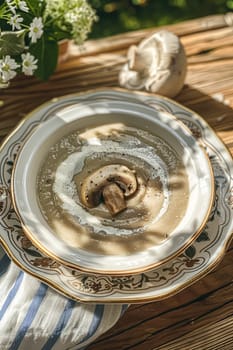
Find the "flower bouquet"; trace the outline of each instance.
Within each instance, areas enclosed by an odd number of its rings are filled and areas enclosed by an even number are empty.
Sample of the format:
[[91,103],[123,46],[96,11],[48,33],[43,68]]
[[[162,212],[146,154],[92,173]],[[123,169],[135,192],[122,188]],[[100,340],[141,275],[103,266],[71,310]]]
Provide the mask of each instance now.
[[96,18],[95,12],[86,0],[27,0],[23,1],[19,0],[8,0],[4,1],[0,0],[0,83],[1,87],[7,86],[10,80],[20,73],[27,75],[34,75],[43,80],[47,80],[55,70],[58,62],[59,42],[65,39],[73,39],[75,43],[82,44],[91,30],[91,27]]

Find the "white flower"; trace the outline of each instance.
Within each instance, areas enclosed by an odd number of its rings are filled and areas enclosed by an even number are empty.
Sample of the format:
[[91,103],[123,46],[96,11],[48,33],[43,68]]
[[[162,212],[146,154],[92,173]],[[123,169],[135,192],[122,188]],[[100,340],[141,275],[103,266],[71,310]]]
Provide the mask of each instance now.
[[52,18],[55,22],[58,28],[64,31],[68,31],[76,43],[81,44],[87,38],[87,34],[90,32],[93,22],[97,19],[95,13],[95,12],[86,0],[46,0],[45,14],[45,18]]
[[37,65],[36,64],[38,60],[32,55],[30,53],[26,53],[21,55],[23,61],[22,62],[22,72],[26,75],[33,75],[34,71],[37,69]]
[[13,59],[8,55],[1,59],[0,60],[0,77],[2,81],[2,82],[6,83],[7,82],[16,76],[17,72],[16,74],[15,68],[16,70],[19,66],[14,59]]
[[19,9],[24,12],[29,12],[29,9],[26,2],[24,1],[19,1],[18,4]]
[[31,38],[31,42],[34,43],[36,43],[38,38],[39,39],[42,36],[43,32],[43,27],[42,18],[40,17],[35,17],[31,23],[30,25],[29,32],[29,37]]
[[21,24],[19,24],[23,22],[23,18],[18,15],[15,15],[11,16],[11,17],[8,22],[12,27],[13,32],[15,29],[20,30],[21,28]]
[[6,2],[10,10],[13,14],[16,14],[16,9],[15,2],[11,0],[6,0]]

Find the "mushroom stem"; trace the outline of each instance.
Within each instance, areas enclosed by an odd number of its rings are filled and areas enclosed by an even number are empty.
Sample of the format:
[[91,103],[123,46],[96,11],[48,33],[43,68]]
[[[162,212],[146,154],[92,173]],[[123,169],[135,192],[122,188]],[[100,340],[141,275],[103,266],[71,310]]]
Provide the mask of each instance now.
[[153,59],[151,50],[149,49],[148,49],[144,51],[139,50],[134,44],[133,46],[131,46],[128,52],[128,59],[129,69],[139,72],[141,74],[145,74],[145,73],[149,68],[151,64]]
[[123,192],[117,184],[113,183],[110,184],[104,187],[102,194],[103,196],[104,202],[107,208],[112,215],[116,215],[117,214],[125,209],[126,209],[126,203],[125,201]]

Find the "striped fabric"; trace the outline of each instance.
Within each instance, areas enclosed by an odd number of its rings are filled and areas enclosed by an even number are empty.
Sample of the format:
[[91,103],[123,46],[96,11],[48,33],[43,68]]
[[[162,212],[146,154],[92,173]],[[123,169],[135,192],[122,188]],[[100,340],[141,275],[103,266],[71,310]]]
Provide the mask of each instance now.
[[126,307],[121,305],[105,305],[83,304],[76,302],[61,295],[29,275],[21,271],[15,264],[11,262],[7,255],[2,253],[2,249],[0,247],[0,350],[27,350],[31,349],[36,350],[74,350],[83,349],[95,339],[114,325],[120,317]]

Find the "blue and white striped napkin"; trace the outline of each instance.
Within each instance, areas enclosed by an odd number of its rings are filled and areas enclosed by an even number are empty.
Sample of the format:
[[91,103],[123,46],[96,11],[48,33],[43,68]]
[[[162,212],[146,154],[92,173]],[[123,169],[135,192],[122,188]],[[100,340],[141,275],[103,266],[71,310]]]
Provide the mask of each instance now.
[[0,350],[74,350],[83,349],[116,323],[127,306],[117,304],[113,305],[105,305],[83,304],[67,298],[53,290],[33,277],[20,270],[8,257],[0,246]]

